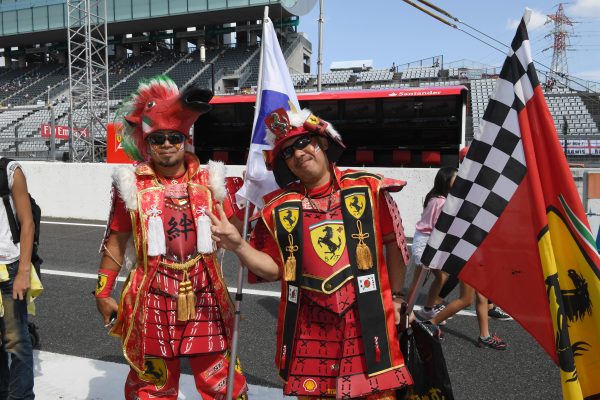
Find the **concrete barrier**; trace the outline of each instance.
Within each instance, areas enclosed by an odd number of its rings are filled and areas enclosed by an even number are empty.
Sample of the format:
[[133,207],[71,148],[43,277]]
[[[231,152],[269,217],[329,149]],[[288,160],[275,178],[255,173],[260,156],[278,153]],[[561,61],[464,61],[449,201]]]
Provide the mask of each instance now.
[[[44,217],[78,219],[104,221],[108,218],[110,196],[111,174],[118,164],[63,163],[55,162],[21,161],[21,165],[27,177],[30,192],[40,206]],[[422,204],[425,196],[432,186],[437,169],[401,168],[365,168],[370,172],[379,173],[391,178],[401,179],[407,181],[407,186],[400,192],[393,195],[398,204],[403,219],[403,223],[407,236],[412,237],[414,233],[414,227],[422,212]],[[227,166],[227,176],[241,176],[245,166]],[[582,175],[582,171],[573,171],[577,183]]]

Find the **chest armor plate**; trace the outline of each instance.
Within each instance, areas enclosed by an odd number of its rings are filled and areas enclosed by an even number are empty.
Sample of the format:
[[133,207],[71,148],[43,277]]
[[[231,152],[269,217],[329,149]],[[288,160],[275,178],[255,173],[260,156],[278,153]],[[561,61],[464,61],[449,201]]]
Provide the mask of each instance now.
[[355,301],[354,287],[352,283],[353,276],[347,251],[346,240],[342,215],[338,197],[331,202],[332,209],[328,211],[323,211],[311,209],[309,204],[303,204],[303,222],[304,226],[303,235],[304,250],[303,254],[302,287],[311,301],[339,315],[349,308]]
[[196,228],[191,209],[187,189],[187,185],[183,184],[166,185],[165,196],[165,205],[163,223],[165,233],[167,253],[165,257],[180,262],[185,261],[196,254]]

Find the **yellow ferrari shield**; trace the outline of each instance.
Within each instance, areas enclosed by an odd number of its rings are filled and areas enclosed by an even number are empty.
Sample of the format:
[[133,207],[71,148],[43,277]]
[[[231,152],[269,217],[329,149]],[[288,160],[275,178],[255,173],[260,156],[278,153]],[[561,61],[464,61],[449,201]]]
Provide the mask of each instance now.
[[340,259],[345,249],[346,241],[344,230],[343,221],[337,220],[329,220],[311,226],[310,229],[311,241],[316,254],[324,261],[331,266],[334,266],[336,262]]
[[357,220],[361,217],[364,212],[366,204],[365,195],[364,193],[356,193],[352,194],[346,195],[344,199],[346,207],[352,216],[354,216]]
[[107,282],[108,279],[106,274],[99,273],[101,274],[98,274],[97,284],[95,293],[97,295],[103,291],[106,286]]
[[291,233],[298,221],[299,211],[298,207],[288,207],[278,210],[278,216],[280,221],[285,230]]
[[168,372],[166,366],[166,364],[164,360],[160,358],[146,357],[145,362],[145,371],[143,374],[139,374],[140,379],[150,383],[154,384],[157,390],[163,388],[167,380],[167,376]]

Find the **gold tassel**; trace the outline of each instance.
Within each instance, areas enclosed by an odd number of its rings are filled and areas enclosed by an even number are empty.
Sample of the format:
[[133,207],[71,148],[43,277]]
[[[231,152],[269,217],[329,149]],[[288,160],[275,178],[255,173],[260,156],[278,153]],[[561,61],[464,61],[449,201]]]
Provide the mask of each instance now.
[[371,251],[369,247],[364,243],[364,239],[369,238],[369,233],[363,233],[362,228],[362,224],[360,220],[357,220],[357,224],[358,234],[352,234],[352,238],[359,240],[356,250],[356,257],[359,270],[367,270],[373,267],[373,263]]
[[296,259],[293,253],[298,250],[298,246],[293,244],[293,236],[290,234],[288,234],[288,238],[289,244],[285,249],[289,252],[289,254],[285,262],[284,277],[285,281],[292,281],[296,280]]
[[285,281],[294,281],[296,278],[296,261],[295,257],[292,253],[286,260],[285,265],[285,275],[284,277]]
[[189,320],[194,320],[196,317],[196,296],[190,284],[189,290],[186,296],[187,303],[188,319]]
[[368,246],[364,242],[357,245],[356,254],[357,261],[359,270],[365,270],[369,269],[373,267],[372,257],[371,252]]
[[185,290],[185,285],[183,281],[180,285],[177,300],[177,321],[187,321],[188,312],[187,307],[187,302]]
[[177,306],[177,321],[187,321],[189,316],[188,299],[188,294],[191,289],[191,283],[188,278],[187,271],[184,270],[183,279],[180,283],[178,291]]

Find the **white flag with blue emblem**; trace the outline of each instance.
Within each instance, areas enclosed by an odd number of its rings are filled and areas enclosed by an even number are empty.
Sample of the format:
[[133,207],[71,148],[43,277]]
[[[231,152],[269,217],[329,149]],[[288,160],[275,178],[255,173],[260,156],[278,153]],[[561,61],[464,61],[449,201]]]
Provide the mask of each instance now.
[[267,170],[263,154],[263,150],[269,150],[273,147],[266,142],[266,132],[265,117],[272,111],[282,107],[289,111],[292,107],[299,111],[299,105],[292,81],[271,20],[265,15],[263,22],[263,32],[261,46],[261,55],[256,105],[254,117],[252,138],[248,155],[243,187],[236,194],[237,203],[241,205],[247,200],[260,209],[264,204],[262,197],[266,194],[278,188],[273,173]]

